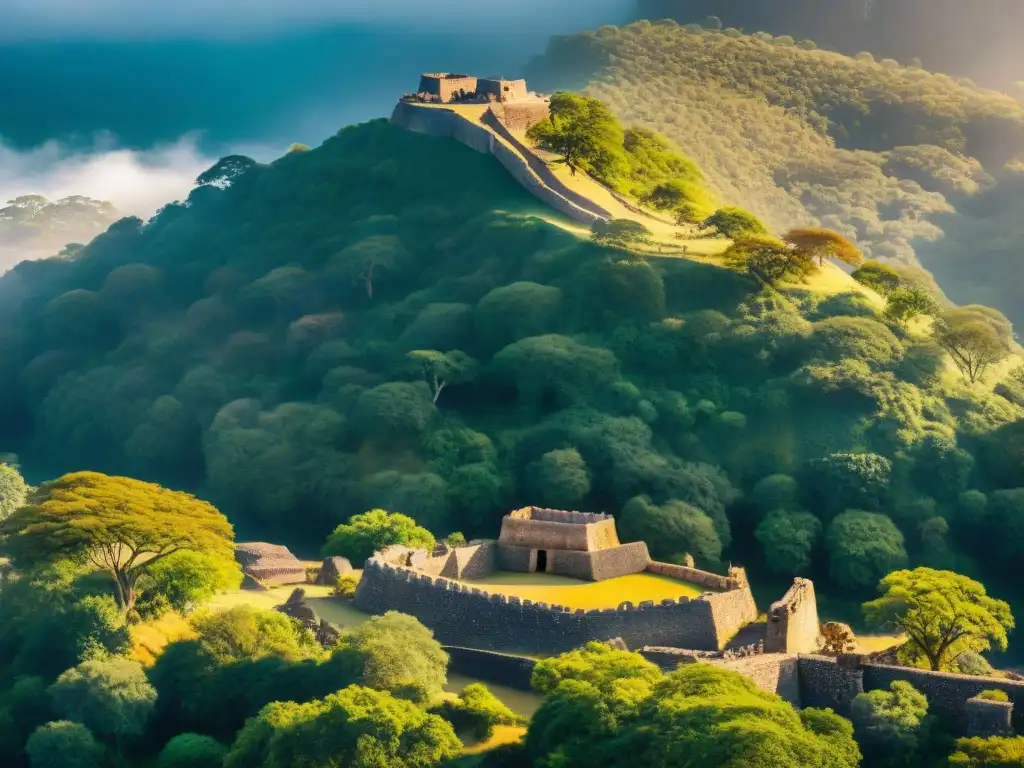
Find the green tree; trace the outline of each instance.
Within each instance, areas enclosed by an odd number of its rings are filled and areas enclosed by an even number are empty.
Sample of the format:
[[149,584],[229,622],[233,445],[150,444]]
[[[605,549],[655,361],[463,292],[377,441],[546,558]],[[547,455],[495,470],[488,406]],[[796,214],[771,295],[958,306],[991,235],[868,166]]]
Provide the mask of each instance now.
[[115,594],[119,607],[128,615],[134,608],[139,580],[165,558],[181,551],[193,551],[224,559],[233,559],[233,530],[225,517],[213,506],[188,494],[169,490],[154,484],[92,472],[80,472],[66,475],[40,487],[27,504],[0,524],[0,536],[6,539],[5,546],[19,568],[33,568],[62,559],[77,559],[110,574],[115,586]]
[[574,448],[549,451],[527,467],[525,479],[532,493],[536,495],[536,503],[564,509],[576,508],[591,490],[591,479],[588,467],[578,450]]
[[954,768],[1019,768],[1024,766],[1024,737],[973,737],[957,739],[955,751],[949,756],[949,765]]
[[875,585],[885,574],[906,565],[908,559],[902,534],[889,518],[884,515],[857,510],[848,510],[835,518],[826,531],[825,543],[829,556],[829,574],[839,585],[849,588],[866,588]]
[[903,278],[897,270],[885,263],[873,260],[866,260],[860,267],[853,272],[851,276],[859,282],[873,289],[884,296],[889,296],[904,285]]
[[624,162],[624,132],[617,119],[606,105],[598,99],[567,92],[559,92],[550,97],[548,118],[532,126],[527,133],[527,138],[537,143],[541,148],[559,155],[574,176],[577,171],[586,172],[607,183],[611,182],[619,173]]
[[407,358],[417,371],[424,376],[433,393],[432,402],[436,403],[443,389],[450,384],[457,385],[473,381],[479,373],[479,362],[459,350],[455,350],[445,353],[435,350],[416,350],[407,353]]
[[199,552],[183,550],[166,557],[149,568],[145,582],[142,603],[155,594],[163,599],[170,608],[182,613],[187,613],[195,609],[219,591],[235,589],[242,583],[242,573],[236,560],[215,557]]
[[424,383],[388,382],[362,392],[356,404],[359,419],[365,435],[389,438],[423,434],[436,412],[430,390]]
[[63,673],[49,689],[55,712],[70,720],[81,723],[97,734],[113,738],[119,752],[124,738],[141,735],[154,706],[158,694],[147,678],[142,665],[135,661],[121,658],[112,658],[105,660],[87,661]]
[[812,552],[822,530],[821,522],[814,516],[807,512],[776,509],[768,514],[758,525],[755,531],[755,536],[762,547],[766,563],[771,570],[778,573],[791,574],[804,573],[810,566]]
[[209,736],[190,733],[182,733],[170,739],[161,751],[156,764],[156,768],[221,768],[227,749],[220,742]]
[[890,684],[889,690],[879,689],[857,695],[851,705],[851,718],[857,739],[869,764],[881,768],[900,768],[911,765],[919,765],[929,734],[927,698],[906,681],[895,681]]
[[742,233],[735,235],[734,241],[723,254],[723,258],[734,268],[742,268],[770,285],[776,285],[785,281],[796,281],[815,271],[816,267],[808,256],[791,248],[784,243],[768,235]]
[[320,648],[312,634],[293,619],[277,611],[263,610],[246,605],[238,605],[228,609],[214,612],[205,612],[192,618],[192,624],[198,635],[197,645],[210,657],[223,663],[247,660],[256,660],[269,656],[273,656],[293,661],[319,656]]
[[810,508],[819,508],[828,513],[834,513],[847,508],[878,510],[885,506],[889,497],[893,464],[887,457],[871,453],[833,453],[806,463],[803,475],[803,486],[811,501]]
[[938,306],[930,294],[920,288],[911,286],[898,288],[888,293],[885,313],[887,317],[903,325],[915,317],[923,315],[935,315],[938,311]]
[[783,240],[791,245],[795,250],[805,253],[811,257],[818,260],[819,265],[823,266],[826,259],[830,258],[840,261],[856,268],[863,264],[864,258],[859,249],[841,234],[832,230],[823,228],[795,228],[790,230],[783,236]]
[[621,680],[629,680],[639,685],[645,685],[649,688],[662,679],[662,674],[659,668],[636,653],[619,650],[604,643],[589,642],[581,648],[553,657],[541,660],[535,665],[531,681],[532,688],[545,695],[553,694],[565,681],[575,681],[587,684],[603,692],[610,692]]
[[618,362],[612,352],[600,347],[584,345],[569,337],[558,335],[547,335],[523,339],[504,348],[493,357],[490,367],[493,373],[511,379],[523,400],[531,404],[540,403],[546,394],[553,394],[568,402],[590,394],[603,385],[609,384],[617,372]]
[[517,282],[491,290],[481,299],[474,310],[473,325],[479,340],[486,350],[493,351],[525,338],[542,335],[557,330],[563,310],[563,291],[559,288],[532,282]]
[[929,668],[936,671],[956,671],[959,658],[965,653],[988,651],[993,645],[1003,651],[1007,646],[1007,632],[1014,627],[1014,619],[1007,603],[989,596],[982,584],[958,573],[925,568],[895,571],[883,578],[879,586],[881,597],[864,604],[865,617],[870,621],[906,635],[907,641],[900,649],[901,661],[917,665],[926,662]]
[[717,210],[701,224],[706,228],[713,228],[726,237],[734,239],[744,236],[761,236],[768,235],[767,227],[754,215],[742,209],[734,207],[725,207]]
[[28,487],[21,475],[16,468],[0,461],[0,520],[6,519],[25,503],[28,493]]
[[351,686],[321,699],[302,704],[291,702],[274,702],[264,707],[257,716],[246,722],[224,762],[224,768],[313,768],[317,766],[390,766],[408,768],[429,768],[461,754],[461,745],[450,724],[436,715],[429,714],[411,703],[393,698],[389,694],[358,686]]
[[323,548],[323,556],[344,556],[354,563],[362,563],[377,551],[391,545],[399,545],[432,551],[435,545],[435,540],[432,534],[424,528],[417,526],[414,519],[398,513],[390,513],[381,509],[374,509],[364,513],[355,515],[345,524],[339,525],[328,537]]
[[413,617],[392,610],[381,616],[375,616],[343,636],[338,645],[360,671],[360,679],[363,684],[375,689],[389,692],[396,696],[419,702],[425,701],[440,694],[447,679],[448,657],[430,630]]
[[25,748],[30,760],[31,768],[100,768],[103,757],[103,748],[94,738],[88,728],[76,722],[64,721],[54,721],[41,726],[32,733],[27,742]]
[[449,699],[431,710],[449,722],[460,737],[465,735],[476,741],[486,741],[492,737],[495,725],[518,725],[524,721],[512,711],[481,683],[471,683],[461,692],[457,698]]
[[623,508],[618,518],[619,530],[624,539],[631,541],[645,541],[653,558],[677,558],[690,553],[701,565],[711,565],[717,563],[721,557],[722,545],[713,520],[700,509],[688,503],[673,499],[659,506],[652,503],[649,497],[632,498]]
[[1012,330],[1004,317],[995,318],[986,308],[970,306],[949,310],[938,317],[933,330],[935,340],[948,354],[962,376],[974,383],[982,377],[986,369],[1004,359],[1009,353],[1009,342],[1012,337]]
[[612,219],[607,221],[601,220],[595,222],[592,226],[592,239],[598,244],[623,250],[628,250],[635,247],[647,244],[650,240],[651,232],[646,226],[639,222],[628,219]]
[[372,301],[374,297],[375,280],[379,281],[384,275],[391,276],[400,272],[406,265],[409,260],[409,254],[399,238],[393,235],[375,234],[347,247],[335,255],[328,264],[328,274],[335,274],[347,281],[362,283],[368,299]]

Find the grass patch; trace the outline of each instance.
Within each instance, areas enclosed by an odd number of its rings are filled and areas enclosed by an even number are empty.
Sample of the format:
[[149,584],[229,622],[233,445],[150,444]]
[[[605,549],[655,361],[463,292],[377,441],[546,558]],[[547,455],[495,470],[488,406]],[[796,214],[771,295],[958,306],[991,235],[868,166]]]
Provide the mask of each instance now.
[[151,666],[167,645],[173,642],[194,637],[195,633],[186,619],[178,613],[170,612],[156,619],[131,626],[129,630],[132,644],[131,657],[145,666]]
[[629,601],[636,605],[645,600],[659,601],[664,599],[685,597],[694,598],[707,591],[707,588],[649,573],[633,574],[597,582],[589,582],[551,574],[540,574],[499,572],[479,580],[467,580],[468,583],[494,594],[514,595],[524,599],[577,609],[598,609],[615,608],[624,601]]
[[857,652],[865,654],[887,650],[901,644],[905,641],[905,637],[901,635],[857,635]]
[[[209,601],[208,606],[214,610],[221,610],[244,604],[268,610],[284,603],[297,586],[305,590],[307,604],[322,618],[342,628],[355,627],[366,621],[370,616],[356,608],[350,600],[331,597],[331,586],[299,584],[274,587],[266,591],[252,590],[233,590],[219,594]],[[357,576],[361,576],[361,570],[352,572]]]
[[465,743],[463,754],[468,755],[474,755],[481,754],[501,746],[518,742],[525,736],[527,729],[522,726],[514,726],[496,725],[493,730],[491,737],[485,741]]

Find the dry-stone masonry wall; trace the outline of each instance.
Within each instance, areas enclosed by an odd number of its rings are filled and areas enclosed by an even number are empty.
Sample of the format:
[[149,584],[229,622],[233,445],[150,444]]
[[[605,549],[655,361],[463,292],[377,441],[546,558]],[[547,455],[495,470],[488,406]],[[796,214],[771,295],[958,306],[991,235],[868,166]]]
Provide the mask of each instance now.
[[304,583],[306,579],[306,571],[304,566],[286,547],[262,542],[236,543],[234,552],[236,561],[240,564],[243,574],[263,585],[274,585]]
[[537,662],[534,658],[456,646],[442,646],[449,656],[448,672],[483,680],[489,683],[506,686],[521,690],[532,690],[530,684],[533,671]]
[[441,643],[491,650],[550,653],[569,651],[589,641],[621,636],[631,648],[652,645],[708,650],[721,649],[741,626],[756,619],[756,608],[748,587],[691,599],[645,601],[636,606],[626,601],[616,609],[596,610],[576,610],[524,600],[514,596],[493,595],[460,582],[419,573],[408,567],[390,564],[384,556],[375,556],[367,561],[354,601],[361,610],[377,615],[393,609],[414,616],[433,630]]
[[967,727],[967,702],[982,691],[990,689],[1004,690],[1015,705],[1015,719],[1019,719],[1024,703],[1024,682],[986,677],[979,677],[893,666],[864,663],[864,657],[854,654],[844,654],[837,658],[800,654],[798,663],[801,701],[804,706],[819,707],[831,707],[841,714],[849,715],[849,707],[855,695],[860,692],[888,688],[893,681],[900,680],[908,682],[928,698],[930,711],[940,717],[960,732],[965,732]]
[[815,653],[820,647],[820,628],[813,582],[799,577],[780,600],[772,604],[768,613],[765,643],[765,650],[770,653]]
[[1014,706],[1012,702],[1002,702],[973,697],[965,702],[965,720],[966,734],[973,737],[1006,736],[1012,735],[1012,715]]

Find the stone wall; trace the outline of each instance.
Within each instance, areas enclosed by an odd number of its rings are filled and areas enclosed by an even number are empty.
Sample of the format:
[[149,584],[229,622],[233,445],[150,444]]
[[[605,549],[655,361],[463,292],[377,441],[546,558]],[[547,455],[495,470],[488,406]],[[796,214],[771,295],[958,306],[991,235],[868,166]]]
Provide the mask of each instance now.
[[761,689],[777,695],[795,706],[801,706],[798,656],[794,654],[772,653],[750,656],[745,658],[714,660],[708,662],[739,673],[749,678]]
[[732,581],[727,577],[690,567],[668,563],[652,561],[645,570],[652,573],[669,577],[712,589],[722,591],[741,587],[735,580]]
[[542,520],[516,518],[509,515],[503,517],[498,541],[504,545],[534,549],[588,551],[588,532],[591,526],[587,524],[575,524]]
[[1024,706],[1024,682],[930,671],[912,668],[865,663],[862,656],[847,654],[836,658],[808,655],[799,655],[800,696],[804,706],[830,707],[847,716],[854,696],[859,692],[888,688],[893,681],[900,680],[908,682],[928,698],[930,712],[937,715],[960,732],[965,732],[967,727],[967,702],[983,690],[995,689],[1005,691],[1014,705],[1017,714]]
[[491,107],[493,113],[510,132],[525,133],[530,127],[545,120],[549,115],[549,102],[538,100],[504,104],[496,104]]
[[1012,736],[1012,723],[1013,703],[994,701],[975,697],[968,700],[965,704],[965,734],[972,737]]
[[815,653],[820,647],[820,628],[813,581],[798,578],[781,599],[772,604],[768,612],[765,645],[766,653]]
[[495,569],[497,548],[494,542],[488,541],[453,549],[448,555],[447,561],[440,574],[446,578],[457,579],[482,579],[491,574]]
[[476,92],[481,95],[492,96],[499,101],[507,101],[527,98],[529,94],[525,79],[513,80],[506,80],[491,78],[480,78],[477,83]]
[[585,580],[598,581],[643,572],[650,560],[646,544],[642,542],[636,542],[608,549],[587,552],[547,550],[547,572]]
[[530,682],[537,662],[534,658],[456,646],[442,646],[449,656],[448,672],[479,679],[485,682],[522,690],[532,690]]
[[477,92],[478,86],[478,78],[466,75],[451,75],[447,73],[437,73],[435,74],[425,74],[421,76],[418,93],[426,93],[437,95],[444,102],[450,101],[455,94],[462,90],[468,94]]
[[616,609],[596,610],[572,610],[509,596],[493,595],[459,582],[418,573],[408,568],[393,565],[378,556],[368,559],[354,600],[357,608],[376,615],[393,609],[414,616],[433,630],[441,643],[485,649],[540,653],[557,653],[574,649],[591,640],[604,641],[611,637],[622,637],[630,647],[665,646],[709,650],[721,649],[742,625],[757,618],[749,588],[688,599],[641,602],[638,607],[626,601]]
[[263,585],[280,585],[306,583],[306,571],[304,566],[285,546],[260,542],[236,543],[234,550],[234,555],[244,575]]

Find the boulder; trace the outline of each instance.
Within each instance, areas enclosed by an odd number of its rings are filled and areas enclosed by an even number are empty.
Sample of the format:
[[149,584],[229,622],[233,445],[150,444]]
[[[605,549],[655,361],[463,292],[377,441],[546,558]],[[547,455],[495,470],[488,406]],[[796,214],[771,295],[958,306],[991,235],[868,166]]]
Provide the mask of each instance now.
[[269,591],[269,588],[256,578],[248,573],[243,573],[243,577],[241,585],[241,589],[245,589],[259,591]]
[[315,581],[315,584],[325,586],[334,586],[341,575],[352,572],[353,568],[349,560],[343,557],[328,557],[323,560],[321,567]]

